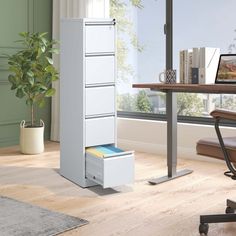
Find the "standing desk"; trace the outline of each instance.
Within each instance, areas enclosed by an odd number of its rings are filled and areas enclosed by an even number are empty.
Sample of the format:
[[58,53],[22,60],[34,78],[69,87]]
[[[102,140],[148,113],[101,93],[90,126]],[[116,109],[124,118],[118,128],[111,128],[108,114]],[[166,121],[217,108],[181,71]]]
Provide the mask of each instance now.
[[177,171],[176,166],[177,168],[177,105],[176,94],[177,92],[186,93],[204,93],[227,94],[236,94],[236,85],[230,84],[171,84],[149,83],[145,84],[133,84],[132,88],[143,88],[141,89],[147,88],[154,91],[160,91],[166,93],[166,104],[167,126],[167,175],[159,178],[155,178],[149,181],[150,184],[158,184],[189,174],[194,171],[186,169]]

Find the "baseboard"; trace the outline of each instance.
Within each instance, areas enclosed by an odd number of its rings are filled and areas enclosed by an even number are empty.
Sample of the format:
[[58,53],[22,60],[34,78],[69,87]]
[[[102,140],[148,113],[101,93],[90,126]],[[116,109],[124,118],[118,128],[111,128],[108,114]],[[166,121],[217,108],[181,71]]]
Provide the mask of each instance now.
[[150,143],[140,142],[131,140],[123,139],[118,139],[118,147],[120,147],[126,150],[134,150],[139,152],[143,152],[157,154],[165,156],[166,154],[166,147],[167,146],[158,144]]
[[[167,153],[167,149],[166,145],[162,145],[158,144],[141,142],[131,140],[123,139],[118,139],[118,147],[122,148],[126,150],[133,150],[139,152],[143,152],[152,154],[156,154],[160,156],[165,156],[166,158]],[[211,158],[199,155],[196,154],[196,150],[195,147],[192,148],[178,147],[177,153],[179,158],[195,160],[211,162],[223,162],[220,160],[218,160]]]

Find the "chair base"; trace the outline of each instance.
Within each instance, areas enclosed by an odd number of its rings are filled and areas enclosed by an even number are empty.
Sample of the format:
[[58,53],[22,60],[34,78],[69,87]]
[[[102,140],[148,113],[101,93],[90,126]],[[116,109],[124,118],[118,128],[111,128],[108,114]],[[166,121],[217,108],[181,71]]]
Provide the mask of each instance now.
[[225,213],[225,214],[207,215],[201,215],[200,218],[199,233],[202,234],[207,235],[209,228],[209,223],[219,223],[232,222],[236,222],[236,214],[234,213],[236,209],[236,202],[228,199],[227,200],[226,204],[227,206]]

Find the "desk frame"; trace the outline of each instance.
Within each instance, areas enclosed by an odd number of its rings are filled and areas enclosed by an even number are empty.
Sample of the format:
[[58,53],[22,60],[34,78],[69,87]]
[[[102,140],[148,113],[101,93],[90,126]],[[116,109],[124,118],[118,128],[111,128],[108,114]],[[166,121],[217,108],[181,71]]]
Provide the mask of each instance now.
[[133,84],[133,88],[147,88],[156,91],[161,91],[166,93],[166,104],[167,126],[167,175],[162,177],[152,179],[148,182],[154,185],[162,183],[179,177],[184,176],[193,172],[194,171],[186,169],[177,171],[177,103],[176,92],[193,93],[204,93],[227,94],[236,94],[236,85],[209,85],[187,84],[152,84]]

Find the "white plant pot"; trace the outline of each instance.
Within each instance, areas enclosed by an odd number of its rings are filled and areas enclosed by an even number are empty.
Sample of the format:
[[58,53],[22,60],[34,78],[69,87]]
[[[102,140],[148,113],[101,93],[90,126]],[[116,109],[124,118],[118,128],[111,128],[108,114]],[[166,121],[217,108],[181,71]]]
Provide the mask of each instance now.
[[23,119],[20,124],[20,149],[23,154],[38,154],[43,152],[44,150],[44,123],[41,119],[40,122],[41,127],[25,127],[25,122]]

